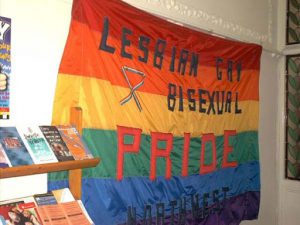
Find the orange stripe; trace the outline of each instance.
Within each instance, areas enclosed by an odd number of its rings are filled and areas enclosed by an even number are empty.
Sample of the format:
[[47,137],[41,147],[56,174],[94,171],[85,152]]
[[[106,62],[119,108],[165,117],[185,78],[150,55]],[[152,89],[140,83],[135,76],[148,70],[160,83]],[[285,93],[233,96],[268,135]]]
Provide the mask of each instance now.
[[[192,136],[202,135],[204,133],[214,133],[220,136],[226,130],[235,130],[238,132],[249,131],[258,129],[259,101],[238,101],[238,107],[243,112],[239,114],[235,114],[235,102],[231,102],[231,113],[225,111],[221,114],[208,113],[208,103],[201,106],[206,109],[205,113],[199,113],[199,102],[196,103],[196,110],[192,112],[189,108],[189,102],[183,101],[183,111],[179,111],[179,101],[177,99],[174,111],[168,109],[167,97],[153,94],[136,92],[137,97],[141,104],[143,110],[139,111],[138,107],[133,99],[124,105],[120,105],[120,100],[129,93],[129,89],[117,86],[112,86],[108,81],[92,78],[76,76],[66,74],[58,76],[53,112],[53,119],[52,124],[58,124],[62,125],[70,123],[70,110],[73,106],[82,108],[83,122],[82,127],[89,128],[98,128],[110,130],[115,130],[117,125],[140,128],[146,133],[153,131],[157,131],[166,133],[170,132],[177,136],[182,136],[184,132],[190,132]],[[214,109],[217,110],[216,104]]]

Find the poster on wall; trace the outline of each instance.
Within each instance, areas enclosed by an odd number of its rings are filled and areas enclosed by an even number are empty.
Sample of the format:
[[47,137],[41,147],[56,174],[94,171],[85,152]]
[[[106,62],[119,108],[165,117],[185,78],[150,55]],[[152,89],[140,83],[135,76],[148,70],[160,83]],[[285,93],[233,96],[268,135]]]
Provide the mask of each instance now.
[[1,17],[0,15],[0,119],[9,119],[9,95],[10,95],[8,82],[11,71],[11,19],[9,18]]
[[[95,224],[103,225],[172,224],[238,225],[243,220],[252,220],[258,217],[260,201],[260,171],[258,141],[259,87],[260,59],[262,48],[257,45],[224,39],[171,23],[117,0],[78,0],[73,2],[71,24],[59,70],[53,110],[52,125],[66,125],[70,123],[72,107],[77,107],[82,109],[82,134],[94,156],[101,159],[99,166],[84,171],[82,199]],[[60,188],[67,185],[67,179],[63,173],[49,174],[49,189]]]

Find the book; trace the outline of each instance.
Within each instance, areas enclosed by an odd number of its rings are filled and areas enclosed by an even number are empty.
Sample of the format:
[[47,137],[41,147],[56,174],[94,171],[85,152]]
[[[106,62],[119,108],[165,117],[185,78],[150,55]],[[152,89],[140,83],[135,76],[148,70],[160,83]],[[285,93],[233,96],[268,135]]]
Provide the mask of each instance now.
[[74,201],[75,199],[71,192],[69,188],[61,188],[63,189],[52,190],[52,194],[53,194],[57,202],[57,203],[61,203],[66,202]]
[[60,134],[58,130],[55,126],[39,126],[43,134],[51,148],[55,155],[58,160],[59,161],[63,161],[74,160],[74,158],[71,153],[67,147]]
[[90,225],[92,224],[87,217],[85,213],[82,209],[80,205],[77,201],[70,201],[72,202],[60,203],[59,203],[55,205],[46,205],[37,207],[37,210],[40,216],[42,221],[44,224],[59,225]]
[[70,125],[59,125],[61,126],[57,126],[58,131],[59,131],[61,136],[66,144],[68,148],[71,152],[73,156],[76,160],[80,160],[84,159],[93,158],[92,154],[91,153],[85,144],[76,128]]
[[11,163],[10,163],[8,158],[1,144],[0,145],[0,168],[2,168],[11,167]]
[[64,212],[58,203],[55,205],[46,205],[37,207],[37,210],[41,218],[43,224],[60,225],[71,225],[68,221],[68,220]]
[[55,155],[48,144],[44,136],[39,128],[39,127],[32,126],[30,127],[17,127],[17,129],[20,135],[23,140],[25,145],[33,160],[35,164],[49,163],[58,161]]
[[48,193],[41,194],[37,194],[33,195],[34,199],[38,206],[49,205],[57,204],[57,201],[55,197],[52,192],[48,192]]
[[49,218],[44,207],[40,206],[38,206],[37,209],[37,211],[39,215],[41,221],[43,225],[51,225],[50,219]]
[[90,217],[88,213],[81,200],[77,200],[78,203],[85,215],[89,222],[93,225],[94,225],[94,223]]
[[62,208],[70,223],[70,224],[74,225],[78,224],[83,225],[90,225],[92,224],[88,219],[85,214],[85,213],[82,209],[79,203],[80,201],[79,199],[78,201],[74,201],[70,202],[61,203]]
[[72,201],[76,200],[75,199],[71,192],[69,188],[63,188],[61,189],[53,190],[50,192],[39,194],[37,194],[33,195],[33,197],[38,206],[54,204]]
[[[85,208],[80,200],[75,200],[68,188],[63,188],[65,189],[54,190],[50,192],[42,194],[9,200],[0,202],[0,225],[10,225],[14,224],[23,225],[77,225],[89,225],[94,224],[87,212]],[[54,196],[59,196],[59,201],[55,200]]]
[[16,128],[17,127],[0,127],[0,143],[2,146],[12,166],[29,165],[33,164],[33,161],[19,134]]

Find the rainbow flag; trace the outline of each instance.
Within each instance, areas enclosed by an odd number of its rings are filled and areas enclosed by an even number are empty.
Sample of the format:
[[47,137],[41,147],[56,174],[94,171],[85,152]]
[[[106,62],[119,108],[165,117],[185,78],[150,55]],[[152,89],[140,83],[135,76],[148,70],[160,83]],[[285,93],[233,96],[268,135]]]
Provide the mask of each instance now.
[[[83,201],[95,224],[113,225],[160,224],[200,224],[213,225],[238,224],[243,220],[249,220],[258,218],[260,195],[260,172],[258,142],[259,86],[260,59],[262,48],[258,45],[229,40],[210,35],[182,26],[177,25],[137,9],[121,1],[113,0],[74,0],[69,34],[59,70],[53,112],[53,125],[65,125],[70,123],[70,111],[72,107],[80,107],[82,111],[83,138],[95,157],[101,157],[101,163],[95,168],[84,170],[83,191]],[[68,184],[64,173],[50,174],[49,189],[60,188]]]

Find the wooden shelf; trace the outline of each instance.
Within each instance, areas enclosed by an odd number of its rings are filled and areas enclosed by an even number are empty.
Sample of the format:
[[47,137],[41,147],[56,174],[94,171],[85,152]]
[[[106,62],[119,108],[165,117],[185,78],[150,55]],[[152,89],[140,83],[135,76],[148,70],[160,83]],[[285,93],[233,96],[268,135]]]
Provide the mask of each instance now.
[[0,179],[5,178],[22,176],[29,175],[46,173],[50,172],[54,172],[71,170],[87,168],[94,167],[100,162],[100,158],[91,158],[93,159],[78,160],[66,161],[54,163],[41,164],[37,164],[22,166],[10,167],[4,168],[0,168]]
[[[23,166],[10,167],[4,168],[0,168],[0,179],[7,178],[24,176],[29,175],[40,174],[52,172],[68,171],[69,175],[69,187],[75,199],[81,199],[82,185],[82,169],[87,168],[96,167],[100,160],[99,158],[93,158],[91,159],[77,160],[54,162],[56,163],[39,164],[35,164]],[[72,107],[70,110],[70,124],[76,125],[75,126],[81,135],[82,132],[82,109],[79,107]]]
[[76,160],[59,162],[53,163],[41,164],[37,164],[22,166],[10,167],[4,168],[0,168],[0,179],[13,177],[17,177],[29,175],[39,174],[52,172],[65,171],[69,171],[69,187],[75,199],[81,199],[82,175],[82,169],[85,168],[95,167],[100,162],[100,158],[91,158],[93,159]]

